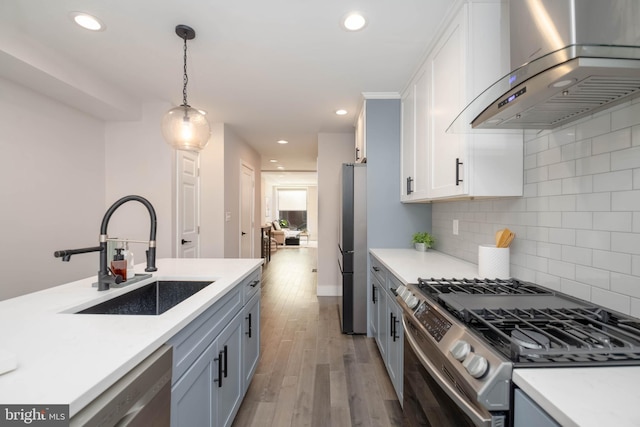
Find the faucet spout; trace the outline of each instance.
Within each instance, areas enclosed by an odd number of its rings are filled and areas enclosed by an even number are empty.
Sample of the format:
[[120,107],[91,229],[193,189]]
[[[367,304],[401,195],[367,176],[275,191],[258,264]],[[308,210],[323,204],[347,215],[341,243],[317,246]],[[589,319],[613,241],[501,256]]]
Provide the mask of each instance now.
[[100,252],[100,269],[98,275],[98,291],[108,290],[111,282],[107,263],[107,230],[109,221],[114,212],[123,204],[130,201],[137,201],[143,204],[148,210],[150,217],[150,227],[149,248],[146,253],[147,257],[147,266],[144,271],[150,272],[157,271],[155,264],[156,254],[156,240],[157,218],[154,208],[148,200],[140,196],[133,195],[123,197],[117,201],[108,209],[103,218],[100,230],[100,246],[102,249]]
[[66,262],[70,261],[72,255],[91,252],[100,252],[100,267],[98,273],[98,291],[104,291],[109,289],[111,284],[117,284],[122,281],[122,277],[111,272],[108,266],[107,255],[107,230],[109,221],[113,213],[123,204],[130,201],[137,201],[143,204],[147,208],[150,218],[150,227],[149,248],[146,253],[147,259],[147,266],[144,271],[151,272],[158,271],[155,265],[156,257],[156,241],[157,218],[154,208],[148,200],[140,196],[134,195],[130,195],[122,198],[117,201],[108,209],[103,218],[100,230],[100,246],[77,249],[71,249],[58,251],[54,252],[54,256],[60,258]]

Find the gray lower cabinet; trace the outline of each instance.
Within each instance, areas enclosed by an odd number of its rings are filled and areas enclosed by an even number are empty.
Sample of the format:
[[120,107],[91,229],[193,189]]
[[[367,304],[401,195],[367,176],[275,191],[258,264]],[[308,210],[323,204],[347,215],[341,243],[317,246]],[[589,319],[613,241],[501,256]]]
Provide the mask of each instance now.
[[260,269],[256,269],[252,274],[176,335],[169,342],[174,348],[174,366],[172,382],[171,407],[171,427],[203,426],[210,427],[226,427],[231,425],[248,387],[256,368],[260,353],[259,339],[260,327]]
[[243,311],[243,358],[244,392],[246,393],[259,361],[260,351],[260,292],[258,292],[245,307]]
[[539,406],[526,394],[520,389],[514,389],[514,427],[528,427],[532,426],[539,427],[560,427],[560,424],[555,421],[546,411]]
[[371,266],[370,277],[372,284],[372,294],[375,288],[375,304],[373,297],[369,302],[369,314],[370,322],[375,322],[375,325],[371,325],[371,333],[375,338],[381,355],[399,401],[403,403],[403,339],[402,311],[395,298],[395,291],[401,282],[382,265],[374,256],[370,256]]

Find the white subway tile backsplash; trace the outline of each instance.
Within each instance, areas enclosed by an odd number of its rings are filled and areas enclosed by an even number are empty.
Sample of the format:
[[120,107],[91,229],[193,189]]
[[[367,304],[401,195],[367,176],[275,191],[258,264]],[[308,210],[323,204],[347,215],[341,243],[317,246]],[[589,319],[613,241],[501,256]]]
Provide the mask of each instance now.
[[593,212],[593,229],[596,230],[631,232],[633,223],[633,214],[630,212]]
[[615,130],[623,128],[627,128],[636,125],[640,124],[640,104],[636,103],[637,104],[632,104],[626,108],[615,111],[611,113],[611,122],[612,130]]
[[549,235],[549,242],[552,243],[564,245],[575,245],[576,239],[576,230],[573,229],[555,228],[550,230]]
[[549,134],[548,139],[549,143],[549,147],[556,147],[561,146],[572,143],[576,140],[576,130],[575,126],[568,126],[570,127],[563,128],[556,130]]
[[631,128],[627,126],[627,128],[604,135],[602,135],[592,139],[592,154],[595,155],[607,152],[620,150],[631,147]]
[[632,190],[630,191],[617,191],[611,193],[611,211],[640,211],[640,190]]
[[549,259],[548,264],[548,273],[552,275],[557,276],[561,278],[575,279],[575,271],[576,265],[572,263]]
[[[562,160],[561,155],[561,147],[554,147],[556,148],[551,148],[545,151],[540,152],[536,154],[537,158],[537,165],[540,166],[548,165],[558,163]],[[629,141],[630,143],[630,136]]]
[[605,134],[611,132],[611,119],[610,114],[602,114],[604,115],[597,116],[587,121],[580,123],[576,125],[576,140],[581,140]]
[[561,148],[561,157],[563,161],[573,160],[590,156],[592,148],[592,140],[585,140],[572,143],[568,144],[562,147]]
[[610,272],[606,270],[583,266],[577,265],[576,268],[576,273],[575,280],[579,282],[605,289],[610,289]]
[[548,243],[545,241],[539,241],[537,247],[537,255],[543,257],[553,259],[561,259],[562,253],[562,247],[560,244]]
[[567,262],[578,265],[592,266],[592,249],[565,245],[562,248],[562,261]]
[[537,225],[545,227],[555,227],[557,228],[562,227],[562,217],[563,213],[559,212],[539,212],[537,215]]
[[560,291],[565,293],[570,294],[588,301],[592,300],[591,299],[591,286],[586,285],[572,280],[561,279],[560,287]]
[[548,135],[544,135],[535,139],[525,142],[525,155],[529,155],[547,150],[549,147],[549,140]]
[[593,266],[598,268],[621,273],[630,274],[632,270],[632,256],[628,254],[623,253],[598,250],[594,250],[592,255],[593,257]]
[[[562,182],[561,178],[556,180],[552,180],[541,182],[537,184],[537,192],[527,197],[541,196],[558,195],[562,194]],[[525,193],[526,191],[526,185],[525,187]]]
[[576,197],[576,211],[611,211],[611,197],[610,193],[603,193],[578,194]]
[[576,176],[576,161],[573,160],[565,162],[548,165],[548,175],[547,179],[551,180],[572,177]]
[[631,296],[636,298],[640,298],[640,277],[627,275],[613,272],[611,274],[611,283],[610,290],[619,293]]
[[611,172],[598,174],[593,176],[593,191],[595,192],[614,191],[629,190],[633,189],[634,179],[632,170],[623,170],[621,171]]
[[597,304],[606,306],[624,314],[629,314],[631,301],[629,296],[594,287],[591,287],[591,301]]
[[630,254],[639,255],[640,253],[640,234],[633,233],[629,233],[611,232],[611,250],[615,252],[621,252]]
[[587,176],[583,176],[571,178],[566,178],[562,180],[562,193],[565,194],[591,193],[593,188],[593,180],[591,175]]
[[[515,277],[586,299],[613,309],[640,317],[640,100],[632,103],[623,104],[563,128],[551,131],[525,131],[525,181],[522,198],[471,200],[433,203],[432,208],[433,230],[438,240],[438,249],[477,264],[477,245],[494,241],[495,231],[506,226],[515,231],[517,236],[511,247],[511,274]],[[460,236],[452,236],[450,223],[452,217],[460,219]]]
[[603,231],[583,230],[576,230],[576,246],[581,247],[604,250],[610,250],[611,244],[611,236],[610,232]]
[[542,167],[539,167],[525,171],[525,183],[532,183],[544,181],[548,180],[548,169],[547,165]]
[[587,175],[591,175],[599,173],[610,172],[610,153],[603,153],[605,154],[596,155],[579,159],[576,160],[575,175],[578,176]]
[[617,151],[611,153],[611,170],[620,170],[631,169],[640,167],[640,146],[635,146],[628,149]]
[[593,212],[562,212],[562,227],[566,229],[593,229]]

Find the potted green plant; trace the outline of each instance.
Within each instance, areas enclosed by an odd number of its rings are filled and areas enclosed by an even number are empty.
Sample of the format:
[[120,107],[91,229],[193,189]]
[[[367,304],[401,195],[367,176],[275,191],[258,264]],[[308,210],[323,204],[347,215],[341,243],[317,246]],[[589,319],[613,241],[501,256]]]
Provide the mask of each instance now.
[[412,242],[414,243],[415,249],[419,251],[423,251],[423,252],[432,247],[435,242],[435,238],[427,232],[415,232],[412,238]]

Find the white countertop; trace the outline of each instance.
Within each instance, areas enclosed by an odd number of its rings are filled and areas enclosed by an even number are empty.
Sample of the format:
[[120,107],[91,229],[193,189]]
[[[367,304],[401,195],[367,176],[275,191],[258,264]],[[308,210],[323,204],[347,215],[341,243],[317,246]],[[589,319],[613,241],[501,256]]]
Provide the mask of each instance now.
[[[619,427],[640,426],[640,398],[637,390],[640,385],[640,367],[598,367],[586,368],[514,369],[513,382],[517,385],[564,427],[573,426],[587,427],[614,426]],[[371,249],[370,252],[387,268],[404,283],[416,283],[418,277],[470,278],[478,276],[477,265],[435,251],[419,252],[412,249]]]
[[417,283],[417,278],[474,278],[478,277],[478,269],[477,265],[436,251],[430,250],[423,252],[412,249],[370,249],[370,252],[388,269],[405,284],[410,283]]
[[[127,287],[100,292],[90,285],[96,281],[96,276],[0,302],[0,349],[17,357],[17,369],[0,375],[0,404],[69,404],[72,416],[194,319],[262,264],[263,259],[159,259],[157,263],[158,270],[153,277]],[[74,312],[144,285],[158,279],[211,280],[216,282],[159,316],[71,314]],[[136,273],[144,273],[144,264],[136,266]]]

